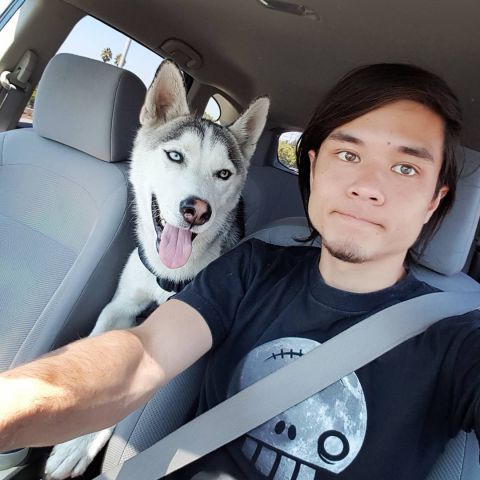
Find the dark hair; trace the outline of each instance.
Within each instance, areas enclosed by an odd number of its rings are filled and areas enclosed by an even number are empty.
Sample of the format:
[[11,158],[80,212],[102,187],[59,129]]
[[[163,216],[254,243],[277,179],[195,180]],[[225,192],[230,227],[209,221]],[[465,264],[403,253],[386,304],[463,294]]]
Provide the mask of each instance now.
[[310,193],[310,162],[308,152],[313,149],[317,153],[322,143],[333,130],[371,111],[396,101],[411,100],[422,104],[440,116],[444,122],[444,139],[443,160],[436,187],[435,194],[444,185],[448,186],[449,190],[430,220],[423,228],[415,245],[415,250],[421,254],[453,203],[458,175],[455,152],[461,128],[462,117],[458,99],[445,82],[439,77],[416,66],[404,64],[375,64],[354,69],[340,80],[317,107],[297,146],[297,164],[301,194],[311,233],[307,240],[312,240],[319,235],[311,223],[308,213],[308,204]]

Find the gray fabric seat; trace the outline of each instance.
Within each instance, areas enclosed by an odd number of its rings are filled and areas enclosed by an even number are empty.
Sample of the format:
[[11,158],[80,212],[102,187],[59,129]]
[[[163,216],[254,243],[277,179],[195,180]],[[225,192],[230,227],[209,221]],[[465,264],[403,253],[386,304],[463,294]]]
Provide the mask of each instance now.
[[[419,277],[441,289],[450,290],[459,289],[480,290],[480,285],[461,271],[469,256],[480,215],[480,154],[465,149],[465,164],[458,187],[455,205],[430,243],[415,273]],[[102,470],[105,471],[124,461],[147,448],[185,422],[187,417],[188,407],[192,406],[200,384],[204,362],[199,362],[157,393],[153,399],[118,425],[114,435],[107,448]],[[445,453],[438,461],[428,480],[471,480],[480,478],[479,455],[478,444],[474,435],[461,433],[447,445]],[[305,217],[290,217],[277,220],[247,237],[253,237],[278,245],[299,245],[293,238],[304,238],[309,234]],[[262,176],[255,174],[254,184],[249,191],[256,191],[253,202],[261,201],[261,194],[257,186],[257,178]],[[251,199],[246,198],[247,207]]]
[[39,85],[32,128],[0,133],[0,370],[32,359],[59,345],[89,333],[100,311],[110,299],[116,287],[118,275],[132,246],[133,240],[129,211],[129,195],[126,163],[138,123],[139,112],[145,95],[144,84],[132,73],[100,62],[68,54],[59,54],[49,63]]

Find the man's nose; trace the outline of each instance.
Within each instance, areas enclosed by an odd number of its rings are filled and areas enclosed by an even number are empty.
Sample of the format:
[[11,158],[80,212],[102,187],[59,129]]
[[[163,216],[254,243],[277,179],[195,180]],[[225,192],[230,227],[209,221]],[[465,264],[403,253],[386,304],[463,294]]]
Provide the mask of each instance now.
[[348,188],[348,197],[366,201],[375,205],[383,205],[385,198],[381,180],[378,176],[372,173],[365,172],[365,174],[355,180]]

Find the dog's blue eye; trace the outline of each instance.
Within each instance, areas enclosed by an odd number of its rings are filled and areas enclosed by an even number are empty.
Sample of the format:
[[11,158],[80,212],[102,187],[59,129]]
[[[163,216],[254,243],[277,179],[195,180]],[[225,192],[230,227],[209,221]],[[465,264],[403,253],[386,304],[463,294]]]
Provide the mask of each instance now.
[[181,163],[184,159],[183,155],[180,153],[176,151],[165,151],[169,159],[175,162]]
[[223,170],[218,171],[216,175],[219,178],[223,180],[227,180],[232,174],[233,173],[226,169],[221,169]]

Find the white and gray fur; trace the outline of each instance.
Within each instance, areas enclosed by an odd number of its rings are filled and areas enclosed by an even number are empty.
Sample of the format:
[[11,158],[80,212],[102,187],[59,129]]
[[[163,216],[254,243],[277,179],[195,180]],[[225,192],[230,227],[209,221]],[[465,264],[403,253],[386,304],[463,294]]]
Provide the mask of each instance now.
[[[191,279],[217,257],[237,244],[243,234],[242,206],[240,197],[246,178],[250,160],[265,124],[269,106],[268,97],[257,98],[231,126],[224,127],[190,114],[186,91],[182,74],[173,62],[164,61],[147,93],[140,117],[141,126],[135,139],[130,170],[130,180],[134,192],[136,216],[136,234],[149,268],[144,267],[137,249],[132,252],[123,270],[117,290],[111,302],[103,309],[91,334],[96,335],[112,329],[129,328],[135,323],[136,316],[153,302],[161,304],[173,294],[159,287],[156,276],[177,282]],[[55,446],[46,465],[46,475],[55,480],[81,475],[111,436],[113,428],[86,435]],[[189,228],[196,236],[193,241],[191,254],[184,266],[174,269],[166,267],[162,262],[157,251],[157,231],[159,222],[165,221],[179,228]],[[196,197],[211,205],[211,217],[202,225],[189,225],[179,210],[179,204],[187,197]],[[169,159],[166,151],[180,152],[185,159],[181,164]],[[215,176],[222,170],[228,170],[233,173],[227,181]],[[152,210],[152,195],[156,198],[158,204]]]

